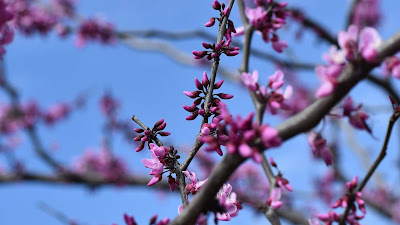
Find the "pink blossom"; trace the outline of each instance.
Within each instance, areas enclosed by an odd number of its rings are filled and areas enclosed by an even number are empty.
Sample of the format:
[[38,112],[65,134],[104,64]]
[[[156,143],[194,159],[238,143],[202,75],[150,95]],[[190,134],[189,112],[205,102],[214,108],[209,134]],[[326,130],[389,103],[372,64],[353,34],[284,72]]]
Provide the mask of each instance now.
[[258,88],[258,71],[256,70],[254,70],[252,74],[248,73],[242,73],[242,80],[243,82],[247,87],[250,91],[256,91]]
[[237,215],[238,208],[237,205],[237,200],[236,193],[232,191],[232,186],[229,184],[224,184],[217,194],[217,198],[220,205],[223,207],[224,211],[220,212],[216,212],[216,217],[218,220],[225,221],[230,221],[232,217]]
[[378,54],[377,48],[382,44],[382,41],[378,33],[374,28],[370,27],[366,27],[361,31],[360,36],[360,48],[362,56],[367,62],[373,62],[375,61]]
[[157,156],[155,154],[154,150],[150,150],[151,154],[151,159],[142,159],[141,161],[144,165],[146,167],[151,169],[150,175],[158,175],[162,174],[164,165],[165,164],[161,163]]
[[353,24],[360,28],[366,26],[376,27],[379,23],[381,20],[381,13],[379,8],[379,4],[380,0],[362,0],[358,1],[356,6],[355,6],[352,18],[352,24]]
[[191,183],[186,185],[185,189],[187,193],[196,194],[206,182],[208,180],[206,179],[202,181],[199,181],[197,178],[195,173],[188,170],[184,171],[181,172],[191,181]]
[[308,142],[311,148],[312,152],[315,157],[322,157],[324,161],[327,166],[332,165],[333,161],[333,157],[331,152],[328,146],[327,145],[326,140],[322,138],[322,136],[318,133],[313,131],[313,132],[310,133],[308,137]]
[[369,117],[367,113],[362,110],[361,111],[362,105],[360,104],[356,107],[355,108],[354,103],[351,97],[349,96],[344,100],[342,104],[343,112],[343,116],[349,117],[349,121],[352,126],[358,129],[362,130],[366,130],[370,133],[372,132],[370,128],[367,124],[366,121]]
[[281,196],[281,192],[280,188],[276,188],[278,187],[274,188],[272,190],[269,198],[268,199],[267,204],[274,208],[275,210],[280,208],[284,202],[280,201]]

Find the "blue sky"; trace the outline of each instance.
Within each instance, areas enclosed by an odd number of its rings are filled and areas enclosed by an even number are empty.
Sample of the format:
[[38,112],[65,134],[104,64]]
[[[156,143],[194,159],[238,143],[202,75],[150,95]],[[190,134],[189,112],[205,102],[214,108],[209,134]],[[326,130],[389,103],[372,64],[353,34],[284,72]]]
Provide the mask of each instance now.
[[[57,102],[70,100],[83,91],[90,93],[87,106],[53,128],[40,127],[39,133],[46,146],[56,141],[60,143],[60,149],[54,154],[57,159],[69,164],[88,147],[99,147],[102,140],[101,126],[104,120],[98,109],[98,99],[105,90],[110,90],[122,103],[121,116],[129,119],[133,113],[149,126],[163,117],[168,124],[166,130],[172,132],[171,138],[175,143],[191,145],[199,128],[200,120],[185,122],[186,113],[181,106],[192,102],[181,92],[194,89],[194,77],[202,77],[202,68],[183,67],[161,54],[133,50],[122,44],[107,46],[89,43],[84,49],[76,49],[73,38],[61,39],[53,35],[46,37],[35,36],[27,38],[18,34],[13,44],[8,47],[5,59],[9,79],[19,90],[23,99],[39,99],[42,105],[49,106]],[[24,224],[28,223],[46,225],[59,224],[57,220],[39,209],[38,202],[44,202],[70,217],[89,225],[122,223],[122,213],[133,214],[140,224],[147,224],[148,219],[156,213],[163,217],[175,218],[180,201],[177,195],[167,195],[144,188],[124,188],[106,187],[93,191],[81,186],[17,183],[0,186],[0,224]],[[99,0],[95,3],[81,0],[78,4],[79,13],[86,16],[98,15],[114,23],[119,30],[156,29],[175,31],[201,29],[216,34],[216,28],[206,28],[202,25],[216,13],[211,7],[211,1],[139,1],[119,0],[111,1]],[[270,153],[276,160],[296,190],[307,190],[311,179],[325,169],[323,163],[313,161],[303,134]],[[332,32],[336,33],[342,29],[349,2],[345,0],[333,1],[320,1],[316,0],[298,1],[291,0],[289,4],[301,7],[322,24],[326,24]],[[312,33],[306,31],[300,41],[293,41],[294,32],[299,25],[294,24],[280,32],[291,48],[285,53],[298,60],[322,64],[321,56],[330,46],[317,40]],[[235,95],[227,103],[232,113],[246,115],[254,109],[247,92],[228,81],[222,86],[221,91]],[[380,148],[386,126],[388,114],[374,113],[370,119],[378,140],[373,140],[364,132],[356,131],[357,135],[373,154]],[[382,1],[384,20],[380,30],[384,40],[396,32],[398,28],[400,1]],[[363,83],[352,91],[355,101],[374,106],[388,105],[386,97],[372,86]],[[128,160],[133,171],[146,172],[139,159],[148,156],[144,153],[135,153],[133,144],[124,141],[117,137],[114,143],[114,151]],[[23,161],[28,169],[36,171],[48,171],[46,166],[36,158],[29,144],[25,144],[15,152]],[[253,212],[244,209],[230,224],[266,224],[265,218],[254,216]],[[388,178],[390,184],[399,185],[395,178],[398,174],[391,173],[397,154],[390,153],[382,165],[383,174]],[[349,166],[349,177],[365,174],[358,162],[354,160],[350,149],[343,144],[344,149],[349,151],[342,163]],[[261,79],[265,80],[275,70],[272,64],[252,58],[250,68],[259,70]],[[175,47],[188,54],[193,50],[201,49],[201,39],[172,42]],[[235,71],[241,60],[240,56],[221,59],[221,64]],[[297,74],[304,83],[316,85],[314,72],[301,72]],[[273,53],[271,46],[262,42],[259,37],[255,35],[253,47]],[[237,27],[241,23],[235,6],[232,18]],[[281,121],[268,115],[265,121],[276,125]],[[398,140],[393,138],[388,150],[398,149]],[[373,224],[377,221],[369,214],[363,224]],[[5,100],[5,96],[0,92],[0,102]],[[397,88],[400,82],[394,81]],[[392,137],[398,137],[397,131]]]

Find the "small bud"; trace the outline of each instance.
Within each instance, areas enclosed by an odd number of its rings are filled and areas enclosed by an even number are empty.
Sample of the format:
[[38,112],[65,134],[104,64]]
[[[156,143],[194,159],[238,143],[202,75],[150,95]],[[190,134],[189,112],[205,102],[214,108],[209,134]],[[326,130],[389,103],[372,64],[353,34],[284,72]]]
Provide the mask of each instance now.
[[199,115],[204,116],[205,112],[205,110],[204,109],[200,109],[199,111],[198,109],[198,114],[201,114]]
[[150,221],[150,225],[152,225],[156,223],[157,218],[157,214],[153,215]]
[[195,79],[195,84],[197,88],[197,89],[202,90],[203,88],[203,86],[200,81],[196,78]]
[[201,97],[199,98],[197,98],[193,103],[193,105],[199,105],[201,103],[202,99]]
[[218,54],[214,52],[211,54],[211,58],[217,58]]
[[186,120],[194,120],[198,115],[198,113],[194,113],[191,115],[186,117]]
[[139,146],[136,148],[136,152],[137,152],[141,151],[144,147],[145,142],[141,142]]
[[207,27],[212,27],[215,23],[215,18],[213,17],[211,18],[210,19],[205,25]]
[[207,49],[211,49],[213,46],[212,45],[208,43],[202,42],[203,47]]
[[154,129],[156,131],[162,130],[166,127],[166,123],[165,122],[163,123]]
[[136,141],[140,141],[142,137],[143,139],[144,135],[140,135],[136,137],[132,140]]
[[195,59],[197,56],[198,60],[199,58],[203,58],[207,53],[207,51],[192,51],[193,55],[195,55]]
[[199,96],[201,93],[201,91],[194,91],[192,92],[188,91],[184,91],[184,94],[189,97],[191,98],[195,98],[199,97]]
[[214,3],[212,3],[212,7],[216,10],[220,10],[221,8],[221,7],[220,3],[216,0],[214,0]]
[[226,7],[222,13],[223,15],[228,17],[230,13],[230,11],[229,7]]
[[153,128],[153,129],[159,126],[164,123],[164,119],[163,118],[161,119],[155,123],[154,127]]
[[233,95],[223,93],[220,93],[216,95],[222,99],[230,99],[234,97]]
[[138,133],[140,133],[144,132],[144,130],[140,128],[135,128],[134,131]]
[[183,107],[186,111],[190,112],[194,112],[194,111],[198,110],[197,106],[195,105],[190,106],[184,105]]
[[208,86],[210,82],[209,81],[207,75],[207,74],[204,70],[203,74],[202,83],[204,87]]
[[222,50],[223,46],[222,46],[221,42],[218,42],[216,45],[215,50],[218,51]]
[[224,51],[225,55],[230,56],[235,56],[239,54],[241,52],[237,51],[225,51],[225,53]]
[[161,136],[168,136],[172,133],[168,132],[159,132],[158,134]]
[[225,80],[222,80],[214,84],[214,89],[219,89],[222,85],[224,81]]
[[277,165],[272,157],[270,159],[270,163],[273,167],[277,168]]

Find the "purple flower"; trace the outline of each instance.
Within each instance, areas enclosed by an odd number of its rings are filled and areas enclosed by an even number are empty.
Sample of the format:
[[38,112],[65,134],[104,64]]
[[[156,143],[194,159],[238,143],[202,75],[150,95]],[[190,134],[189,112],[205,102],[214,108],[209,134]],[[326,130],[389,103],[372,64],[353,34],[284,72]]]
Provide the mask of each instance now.
[[322,138],[322,136],[318,133],[313,131],[313,132],[310,133],[308,137],[308,142],[311,148],[314,157],[322,157],[324,161],[327,166],[332,165],[333,161],[333,157],[331,152],[328,146],[327,145],[326,140]]
[[185,189],[187,193],[196,194],[206,182],[208,180],[206,179],[202,181],[199,181],[197,178],[195,173],[188,170],[184,171],[181,172],[191,181],[191,183],[186,185]]
[[252,74],[248,73],[242,73],[242,80],[243,82],[247,87],[250,91],[256,91],[258,88],[258,83],[257,85],[258,79],[258,71],[256,70],[254,70]]
[[216,217],[218,220],[225,221],[230,221],[232,217],[237,215],[237,209],[238,211],[237,203],[237,199],[236,193],[232,192],[232,186],[229,184],[224,184],[217,194],[217,197],[219,204],[223,207],[224,211],[216,213]]
[[268,199],[267,204],[274,208],[275,210],[280,208],[284,202],[280,201],[281,196],[281,192],[280,188],[276,187],[274,187]]

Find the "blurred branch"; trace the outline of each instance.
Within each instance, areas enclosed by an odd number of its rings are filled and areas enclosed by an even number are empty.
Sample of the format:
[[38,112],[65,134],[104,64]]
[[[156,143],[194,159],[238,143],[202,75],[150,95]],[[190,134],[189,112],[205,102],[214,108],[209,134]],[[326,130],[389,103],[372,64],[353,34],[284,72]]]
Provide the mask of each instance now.
[[359,0],[352,0],[351,6],[349,10],[348,15],[346,22],[346,29],[351,25],[354,17],[355,10],[357,6],[357,4],[361,1]]
[[77,225],[79,224],[75,221],[69,218],[63,213],[51,207],[45,203],[43,202],[39,202],[38,205],[38,207],[46,213],[55,218],[62,223],[68,225]]
[[[125,185],[130,186],[147,186],[148,178],[143,177],[139,177],[129,176],[117,181],[113,181],[102,178],[101,176],[70,174],[49,175],[37,173],[27,172],[24,172],[16,174],[0,174],[0,184],[2,185],[14,183],[20,183],[21,181],[37,183],[58,184],[82,185],[86,185],[92,188],[96,188],[101,186],[105,186],[114,185],[121,186]],[[153,187],[158,188],[169,190],[169,185],[165,182],[160,182]]]

